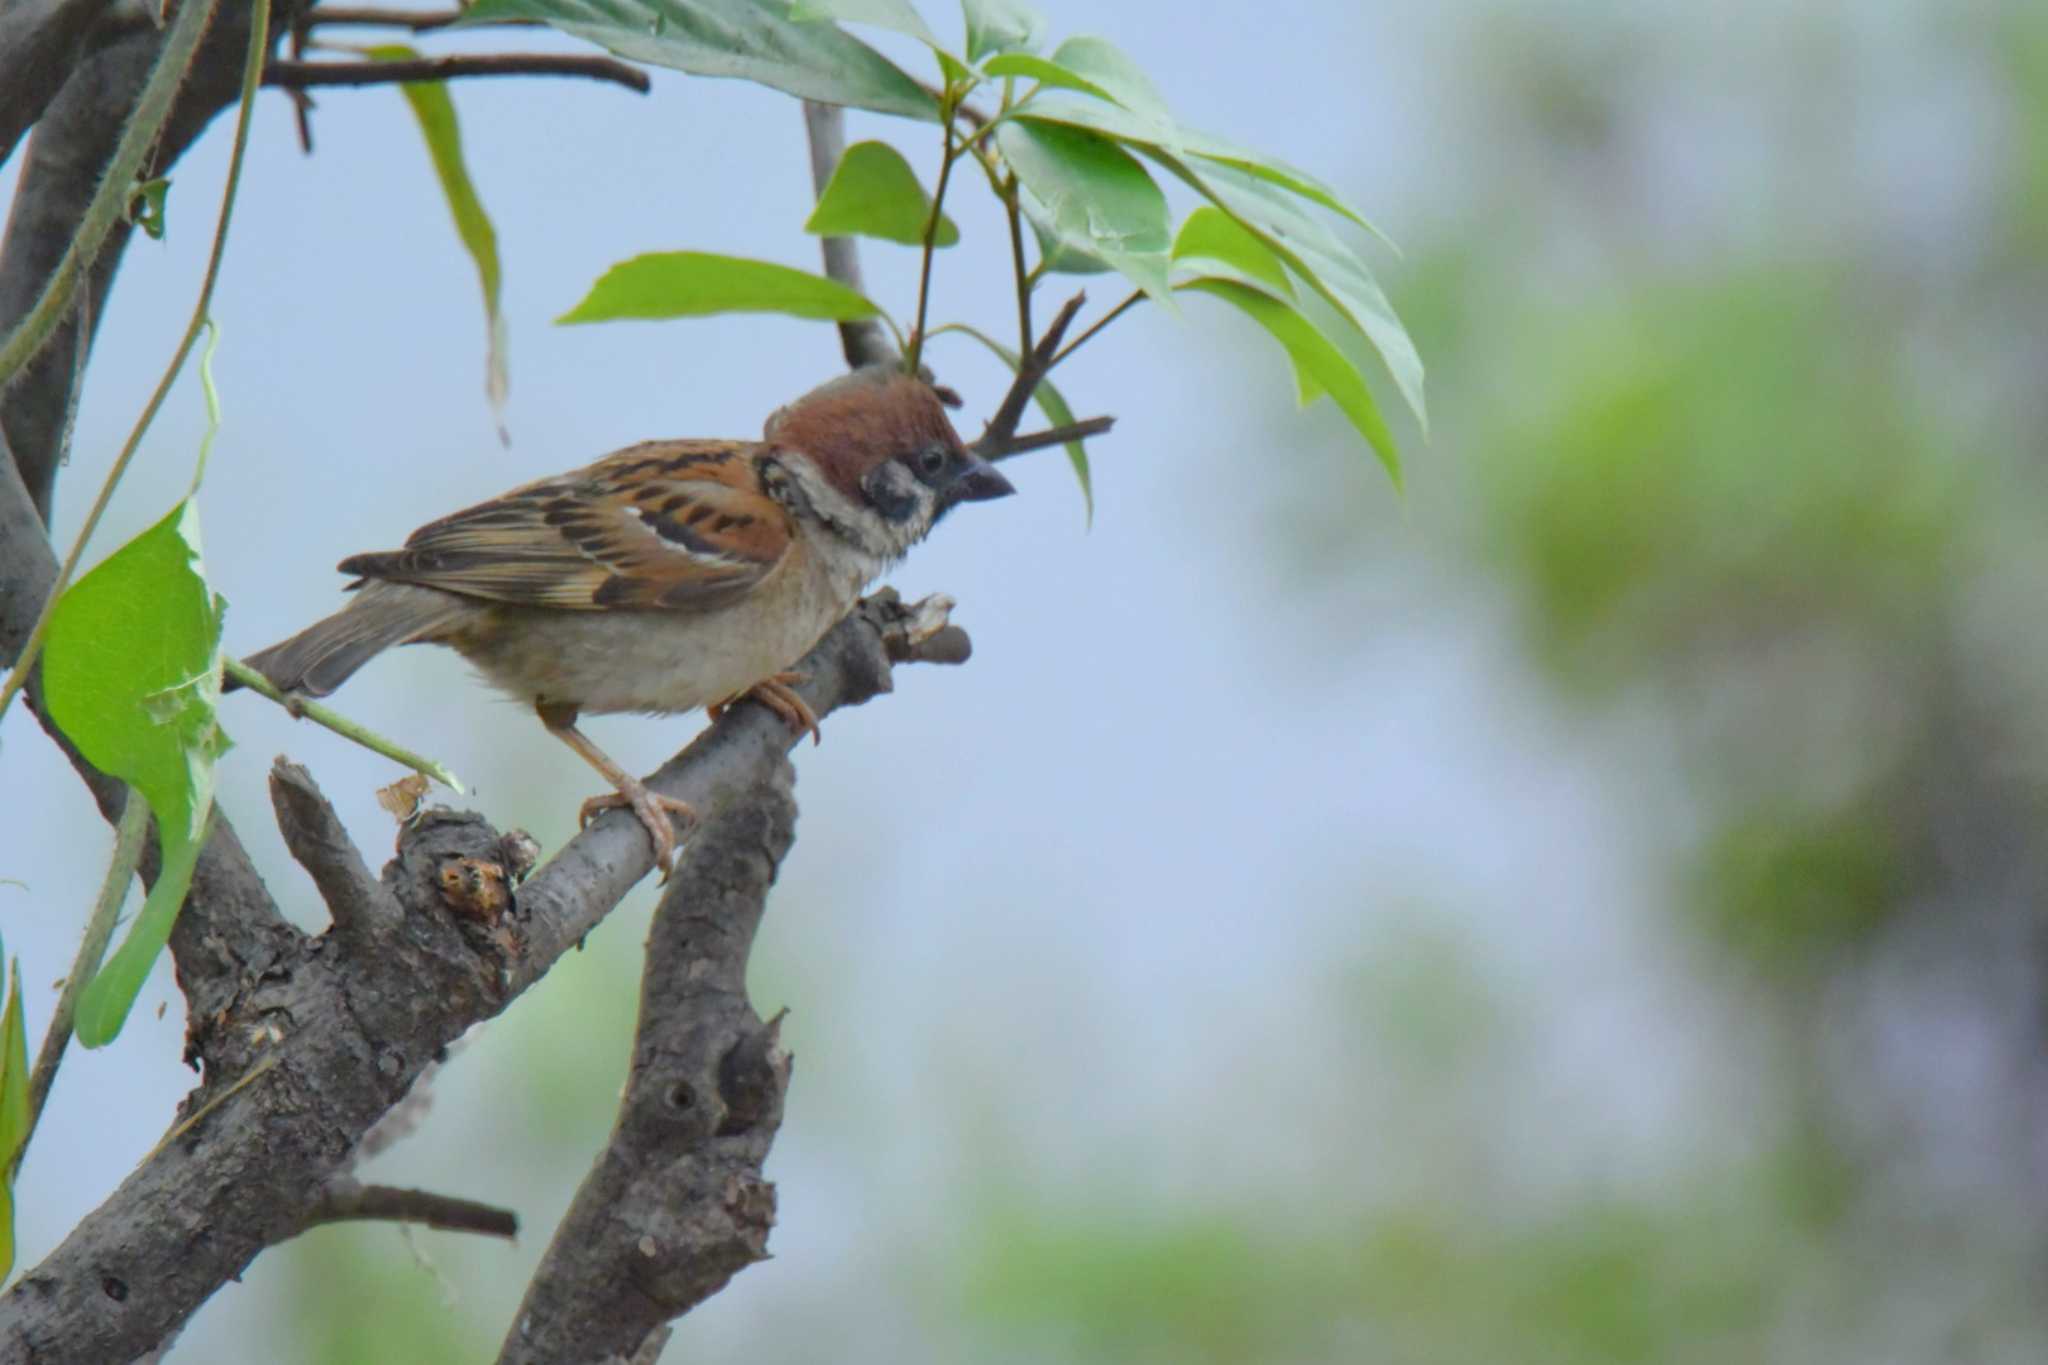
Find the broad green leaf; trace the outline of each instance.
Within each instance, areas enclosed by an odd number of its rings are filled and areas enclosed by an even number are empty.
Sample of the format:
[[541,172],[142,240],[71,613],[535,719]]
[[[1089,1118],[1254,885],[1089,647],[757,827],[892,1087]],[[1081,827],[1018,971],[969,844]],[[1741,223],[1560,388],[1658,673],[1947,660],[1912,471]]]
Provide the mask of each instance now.
[[1053,62],[1130,112],[1170,130],[1174,129],[1173,117],[1163,98],[1148,76],[1119,49],[1104,38],[1083,35],[1067,39],[1051,54]]
[[[868,140],[847,148],[803,230],[820,235],[863,235],[910,245],[921,245],[932,204],[907,161],[890,144]],[[942,213],[935,238],[937,247],[953,246],[960,239],[957,227]]]
[[705,76],[749,80],[806,99],[936,122],[938,113],[936,98],[874,49],[831,23],[795,23],[779,0],[475,0],[457,24],[464,26],[534,20],[604,47],[622,57]]
[[790,0],[789,18],[800,23],[834,20],[865,23],[899,32],[924,43],[936,51],[942,50],[942,45],[908,0]]
[[215,720],[221,682],[219,644],[224,603],[210,590],[203,573],[196,502],[188,496],[158,523],[122,547],[65,592],[52,615],[43,662],[43,686],[50,715],[93,765],[132,784],[146,799],[155,818],[162,854],[161,872],[124,940],[81,994],[76,1033],[86,1046],[99,1046],[116,1036],[182,905],[211,810],[215,762],[229,745]]
[[962,0],[966,27],[968,61],[975,62],[992,53],[1035,51],[1040,44],[1048,26],[1046,18],[1034,8],[1017,0]]
[[1172,141],[1162,135],[1160,125],[1116,104],[1089,103],[1056,96],[1036,96],[1011,111],[1011,117],[1061,123],[1086,128],[1127,144],[1195,158],[1191,171],[1198,174],[1205,163],[1222,164],[1306,198],[1361,225],[1392,247],[1391,241],[1357,211],[1316,178],[1278,159],[1245,149],[1221,138],[1171,124]]
[[1170,229],[1165,197],[1147,171],[1132,157],[1109,140],[1084,131],[1055,125],[1005,122],[995,134],[1003,158],[1019,178],[1023,206],[1039,226],[1054,237],[1110,264],[1154,298],[1169,299],[1168,256]]
[[[1089,460],[1083,442],[1077,439],[1065,442],[1064,447],[1084,497],[1086,520],[1092,526],[1093,513],[1092,478]],[[1069,425],[1075,421],[1072,410],[1063,397],[1049,382],[1041,380],[1034,391],[1034,400],[1054,427]],[[1007,363],[1014,373],[1021,365],[1019,354],[978,330],[963,324],[953,324],[951,329],[972,337]]]
[[[1307,371],[1320,391],[1327,392],[1356,428],[1374,448],[1398,489],[1403,477],[1395,444],[1360,372],[1340,350],[1298,311],[1262,292],[1234,280],[1203,278],[1184,283],[1180,288],[1207,293],[1226,300],[1264,327],[1284,348],[1297,372]],[[1304,392],[1310,386],[1297,379]]]
[[594,285],[582,301],[556,321],[563,324],[629,319],[660,319],[765,311],[818,320],[854,320],[879,316],[881,310],[864,296],[828,278],[770,262],[706,253],[687,251],[645,254],[613,265]]
[[[404,82],[400,87],[419,126],[461,242],[475,263],[483,295],[487,326],[486,397],[501,434],[508,389],[506,326],[500,309],[501,269],[495,231],[467,170],[457,116],[445,81]],[[409,46],[395,44],[367,48],[367,55],[378,61],[416,60],[420,54]]]
[[14,1258],[14,1211],[12,1194],[16,1165],[27,1138],[29,1123],[28,1087],[29,1069],[18,959],[9,966],[4,1014],[0,1014],[0,1283],[10,1274]]
[[1113,269],[1108,263],[1062,240],[1040,222],[1038,205],[1025,203],[1026,217],[1038,245],[1040,262],[1045,270],[1056,273],[1084,275],[1105,273]]
[[1212,205],[1194,209],[1177,232],[1171,254],[1175,263],[1197,270],[1200,263],[1217,262],[1238,270],[1279,299],[1292,300],[1295,294],[1282,261],[1252,233]]

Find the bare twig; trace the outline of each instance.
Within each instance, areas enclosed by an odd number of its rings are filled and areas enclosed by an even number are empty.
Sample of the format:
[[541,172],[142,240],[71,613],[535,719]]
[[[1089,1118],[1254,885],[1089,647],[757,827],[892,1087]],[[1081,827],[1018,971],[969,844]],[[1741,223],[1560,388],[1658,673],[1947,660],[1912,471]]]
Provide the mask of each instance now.
[[354,62],[274,60],[267,65],[262,78],[266,86],[295,90],[325,87],[354,87],[481,77],[536,76],[580,77],[618,84],[644,94],[652,87],[648,73],[639,67],[607,57],[569,54],[469,54],[407,60]]
[[1078,293],[1063,305],[1037,343],[1022,357],[1013,384],[976,443],[978,448],[1004,448],[1015,434],[1023,413],[1050,366],[1064,336],[1074,317],[1085,303],[1085,294]]
[[975,452],[988,460],[995,461],[1041,449],[1104,434],[1112,429],[1116,419],[1112,416],[1100,416],[1036,432],[1013,436],[998,444],[991,444],[986,437],[975,443]]
[[[803,106],[815,195],[822,196],[844,152],[844,112],[841,107],[806,101]],[[843,353],[850,370],[892,361],[897,357],[882,326],[874,318],[839,322]],[[821,238],[821,249],[826,276],[857,292],[864,292],[856,242],[852,237],[828,236]]]
[[1141,290],[1133,290],[1131,294],[1101,318],[1097,320],[1050,358],[1045,367],[1048,372],[1135,305],[1143,301],[1148,296]]
[[446,1231],[475,1233],[515,1240],[518,1232],[518,1217],[510,1210],[422,1190],[376,1185],[359,1185],[349,1180],[333,1181],[306,1217],[307,1227],[345,1221],[382,1221],[415,1224]]
[[371,873],[333,809],[317,789],[306,769],[280,757],[273,766],[269,785],[278,824],[292,857],[309,873],[341,932],[373,936],[386,932],[404,915],[400,905]]

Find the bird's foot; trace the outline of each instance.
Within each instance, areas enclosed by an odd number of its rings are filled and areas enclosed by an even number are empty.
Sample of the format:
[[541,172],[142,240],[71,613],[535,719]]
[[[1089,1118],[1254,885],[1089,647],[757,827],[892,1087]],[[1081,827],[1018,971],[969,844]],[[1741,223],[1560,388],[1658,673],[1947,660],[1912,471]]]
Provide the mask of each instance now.
[[815,744],[821,743],[819,718],[804,699],[793,690],[792,685],[808,681],[807,675],[795,672],[780,672],[760,681],[744,692],[705,707],[707,716],[715,723],[731,705],[750,699],[762,704],[784,720],[795,735],[809,733]]
[[592,797],[584,802],[579,813],[579,827],[584,827],[605,810],[630,809],[646,830],[653,845],[655,865],[661,870],[663,883],[672,875],[677,842],[676,819],[680,818],[686,826],[695,822],[697,813],[686,802],[651,791],[636,779],[621,784],[617,792]]

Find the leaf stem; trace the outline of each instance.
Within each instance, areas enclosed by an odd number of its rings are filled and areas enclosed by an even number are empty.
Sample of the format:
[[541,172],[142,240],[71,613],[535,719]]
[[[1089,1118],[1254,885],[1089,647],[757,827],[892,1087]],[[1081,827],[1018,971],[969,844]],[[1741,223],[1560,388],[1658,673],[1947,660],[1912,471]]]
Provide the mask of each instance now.
[[1003,197],[1012,249],[1013,271],[1017,294],[1020,353],[1030,347],[1034,334],[1031,307],[1031,279],[1025,263],[1017,182],[1013,176],[1005,180]]
[[942,162],[924,232],[915,325],[905,349],[905,367],[912,375],[918,372],[924,337],[937,234],[942,218],[942,206],[952,167],[958,155],[954,140],[954,115],[957,107],[950,89],[941,96],[941,118],[943,145]]
[[[221,208],[202,285],[184,335],[151,396],[113,464],[41,608],[14,667],[0,691],[0,719],[23,686],[43,644],[56,603],[71,580],[114,491],[207,322],[211,296],[218,277],[246,151],[253,107],[268,47],[271,0],[254,0],[248,53],[244,69],[238,116]],[[176,23],[183,25],[187,11],[210,10],[217,0],[189,0]]]
[[1146,297],[1142,290],[1135,290],[1114,308],[1069,342],[1052,357],[1045,367],[1048,372],[1083,344],[1100,332],[1121,315]]
[[20,1140],[24,1151],[34,1131],[72,1034],[78,1001],[103,960],[138,864],[150,816],[148,803],[131,786],[127,793],[106,875],[68,975],[60,993],[29,1080],[27,1127]]
[[404,748],[321,704],[299,697],[288,697],[265,676],[234,657],[223,657],[223,667],[228,677],[284,707],[294,715],[306,718],[360,745],[447,786],[459,794],[467,794],[464,786],[452,771],[436,761]]

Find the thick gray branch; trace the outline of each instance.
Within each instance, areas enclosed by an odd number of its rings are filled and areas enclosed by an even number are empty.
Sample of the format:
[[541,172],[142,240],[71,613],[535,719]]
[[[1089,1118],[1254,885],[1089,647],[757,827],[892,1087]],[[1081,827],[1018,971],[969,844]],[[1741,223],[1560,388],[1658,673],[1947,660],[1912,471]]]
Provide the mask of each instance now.
[[777,868],[795,837],[794,769],[778,758],[760,779],[704,809],[650,930],[633,1061],[614,1130],[555,1235],[516,1315],[498,1359],[521,1365],[630,1358],[668,1322],[719,1290],[737,1270],[764,1258],[776,1200],[761,1171],[781,1116],[790,1063],[778,1044],[779,1022],[763,1023],[746,1000],[747,959]]
[[[240,979],[238,993],[193,1036],[206,1076],[164,1144],[46,1258],[0,1296],[0,1365],[95,1365],[134,1358],[153,1347],[263,1249],[307,1227],[336,1178],[347,1174],[360,1141],[446,1046],[477,1021],[496,1015],[587,933],[652,866],[647,836],[630,815],[601,817],[517,889],[516,909],[493,925],[473,918],[449,897],[448,867],[497,863],[506,857],[504,840],[476,814],[429,811],[407,827],[381,885],[405,912],[388,933],[307,938]],[[964,657],[964,636],[944,622],[943,602],[905,606],[885,590],[840,623],[795,667],[810,677],[800,691],[819,716],[890,690],[891,660]],[[738,705],[652,778],[650,785],[712,814],[744,804],[757,789],[782,783],[791,736],[782,720],[757,705]],[[671,894],[687,904],[715,894],[726,862],[677,880]],[[748,1092],[727,1082],[727,1097]]]
[[36,122],[59,89],[89,31],[106,15],[106,0],[12,0],[0,8],[0,164],[6,161],[25,132]]

